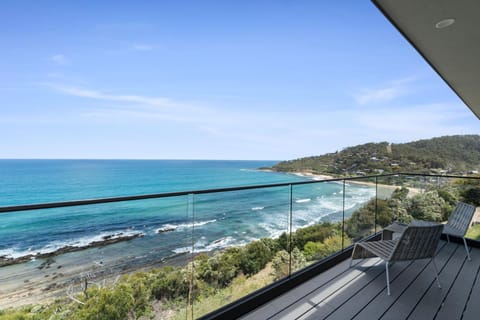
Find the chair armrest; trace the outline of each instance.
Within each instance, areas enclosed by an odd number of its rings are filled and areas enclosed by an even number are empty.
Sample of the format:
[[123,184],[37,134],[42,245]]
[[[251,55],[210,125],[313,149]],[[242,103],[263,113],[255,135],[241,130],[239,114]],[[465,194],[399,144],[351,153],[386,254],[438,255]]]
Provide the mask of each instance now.
[[407,225],[399,222],[393,222],[393,223],[386,227],[382,230],[382,240],[392,240],[393,238],[393,234],[396,233],[403,233],[404,231],[407,227]]

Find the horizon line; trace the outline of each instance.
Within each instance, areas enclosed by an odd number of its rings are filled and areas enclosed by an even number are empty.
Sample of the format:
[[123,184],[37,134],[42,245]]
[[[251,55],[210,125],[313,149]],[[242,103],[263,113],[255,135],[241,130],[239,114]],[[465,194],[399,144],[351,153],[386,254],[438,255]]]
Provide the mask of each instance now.
[[118,161],[129,161],[127,160],[136,161],[284,161],[286,160],[270,159],[215,159],[185,158],[128,158],[0,158],[0,161],[7,160],[95,160],[99,160],[103,161],[107,160]]

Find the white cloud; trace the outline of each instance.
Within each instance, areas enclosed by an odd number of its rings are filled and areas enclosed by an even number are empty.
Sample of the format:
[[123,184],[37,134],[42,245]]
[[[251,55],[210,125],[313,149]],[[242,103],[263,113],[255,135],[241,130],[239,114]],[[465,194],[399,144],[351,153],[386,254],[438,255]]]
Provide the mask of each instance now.
[[84,117],[95,118],[104,121],[115,119],[115,121],[131,121],[135,119],[146,123],[159,120],[169,122],[198,124],[208,122],[210,118],[215,117],[215,113],[208,108],[195,103],[180,101],[164,97],[156,97],[139,95],[123,94],[115,94],[107,93],[97,90],[88,89],[80,87],[48,83],[41,84],[69,96],[108,102],[105,104],[100,105],[87,104],[80,114]]
[[476,132],[476,125],[470,125],[468,119],[473,117],[465,108],[454,103],[401,105],[391,109],[388,103],[367,108],[332,108],[328,110],[319,107],[317,111],[306,112],[301,110],[286,112],[267,110],[240,110],[233,108],[226,102],[216,105],[206,105],[196,102],[188,102],[165,97],[113,93],[85,88],[60,84],[46,84],[51,88],[68,96],[105,102],[103,103],[87,103],[71,118],[75,121],[119,126],[149,128],[160,137],[172,137],[172,146],[180,144],[183,138],[188,136],[193,145],[199,146],[206,142],[217,145],[216,150],[234,145],[241,146],[246,150],[255,150],[257,157],[283,159],[332,152],[344,147],[369,142],[389,141],[394,142],[404,142],[441,135]]
[[411,93],[412,89],[410,88],[409,84],[417,80],[418,77],[412,76],[404,78],[395,80],[389,82],[389,84],[383,87],[371,89],[364,89],[358,94],[354,96],[357,103],[361,105],[371,104],[382,103],[388,102],[405,95]]
[[359,127],[364,127],[365,132],[371,132],[372,138],[376,136],[388,141],[408,141],[435,136],[458,134],[466,131],[468,132],[475,131],[475,128],[465,125],[471,117],[470,113],[459,105],[434,103],[435,104],[416,105],[408,106],[401,108],[396,108],[394,113],[388,107],[362,112],[357,118]]
[[360,94],[354,97],[358,104],[363,105],[372,103],[385,102],[390,101],[398,97],[403,95],[405,92],[404,88],[400,86],[392,86],[394,87],[383,88],[371,90],[366,90]]
[[49,84],[50,87],[56,90],[69,95],[78,97],[87,98],[117,102],[136,103],[144,105],[152,106],[157,107],[170,107],[177,106],[180,105],[167,98],[161,97],[151,97],[136,95],[125,95],[107,94],[100,91],[93,90],[70,86],[65,86],[53,84]]
[[153,50],[153,46],[146,44],[135,43],[130,46],[130,49],[136,51],[149,51]]
[[52,56],[51,56],[49,60],[58,65],[63,66],[69,65],[70,63],[69,59],[64,55],[62,54],[56,54]]

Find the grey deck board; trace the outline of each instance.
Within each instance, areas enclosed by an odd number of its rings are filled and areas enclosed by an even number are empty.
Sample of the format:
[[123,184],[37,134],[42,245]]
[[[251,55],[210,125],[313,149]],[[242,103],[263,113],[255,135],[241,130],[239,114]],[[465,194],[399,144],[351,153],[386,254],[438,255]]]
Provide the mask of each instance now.
[[[357,279],[366,277],[366,274],[361,271],[353,272],[350,269],[348,263],[342,266],[344,271],[334,279],[331,279],[315,290],[309,291],[307,295],[303,292],[303,296],[301,300],[296,301],[290,305],[289,309],[283,311],[268,319],[293,319],[301,317],[305,313],[312,309],[326,311],[330,312],[332,310],[331,306],[325,304],[323,301],[340,290],[339,289],[357,280]],[[358,263],[359,268],[370,270],[374,266],[379,263],[379,259],[373,259],[370,261],[362,261]]]
[[[328,270],[311,279],[311,280],[300,285],[277,298],[271,302],[258,308],[253,312],[242,317],[243,320],[264,319],[271,319],[275,317],[280,318],[278,315],[286,314],[292,311],[287,309],[296,309],[304,303],[303,299],[308,299],[308,296],[316,291],[320,291],[323,286],[333,283],[340,277],[348,272],[349,261],[347,260]],[[272,309],[271,305],[276,307]],[[273,310],[273,312],[269,312],[269,310]],[[259,315],[266,315],[263,317]]]
[[465,310],[463,313],[463,319],[466,320],[474,319],[478,319],[480,314],[480,273],[478,269],[477,271],[477,276],[474,283],[473,282],[473,287],[469,298],[467,302],[467,307],[466,305]]
[[[392,277],[391,286],[391,296],[384,294],[380,294],[373,298],[368,305],[363,306],[361,311],[353,318],[357,320],[365,320],[378,319],[393,305],[415,280],[419,273],[427,270],[427,272],[431,270],[429,265],[428,260],[418,260],[407,266],[405,268],[397,277]],[[446,247],[442,246],[441,249],[436,258],[437,265],[440,267],[439,263],[451,255],[455,248],[454,246],[448,246]]]
[[[365,308],[370,305],[375,298],[382,299],[391,303],[394,301],[395,297],[401,295],[402,289],[408,282],[404,281],[408,278],[402,278],[403,282],[399,283],[397,279],[402,275],[415,273],[417,272],[407,272],[413,269],[416,270],[421,270],[429,262],[424,260],[422,261],[411,262],[405,261],[396,263],[390,267],[390,274],[391,296],[388,296],[386,290],[386,284],[385,265],[382,263],[382,273],[375,281],[366,286],[354,295],[333,313],[326,318],[330,320],[341,319],[349,319],[353,318]],[[378,306],[375,307],[378,313],[377,317],[379,318],[387,308],[390,305],[384,303],[384,309],[382,309]],[[368,319],[372,319],[369,315]]]
[[[432,266],[427,266],[427,269],[419,270],[410,284],[394,302],[388,310],[382,315],[381,319],[395,320],[398,319],[407,319],[410,314],[415,308],[425,293],[432,285],[436,285],[434,272],[429,268]],[[443,250],[436,256],[436,262],[440,271],[446,265],[458,249],[458,246],[451,244],[443,248],[445,249],[454,246],[454,249],[446,255],[440,253],[446,252]],[[440,275],[443,284],[444,280]],[[440,290],[437,286],[435,289]]]
[[329,296],[324,296],[321,302],[326,304],[331,308],[312,308],[298,319],[323,319],[340,307],[353,296],[352,295],[361,290],[372,282],[376,281],[383,272],[384,268],[382,263],[376,262],[373,266],[364,271],[360,270],[356,267],[357,270],[351,270],[352,274],[358,273],[359,275],[349,283],[344,283],[341,287],[340,285],[336,292],[330,292]]
[[[476,276],[474,280],[471,285],[470,295],[469,295],[466,306],[464,308],[463,316],[463,320],[476,320],[480,318],[480,265],[476,271]],[[472,257],[472,261],[475,261],[473,255],[480,255],[480,249],[472,249],[471,252]],[[461,289],[467,291],[465,287]]]
[[471,248],[472,261],[467,261],[463,245],[441,241],[435,261],[439,270],[442,289],[437,288],[433,267],[428,259],[411,262],[398,262],[390,267],[391,296],[386,295],[385,264],[378,259],[370,259],[360,260],[353,268],[348,268],[349,260],[343,262],[248,314],[241,319],[296,319],[309,320],[326,319],[330,320],[341,319],[354,319],[358,320],[377,319],[454,319],[475,320],[480,319],[480,248]]
[[[450,292],[441,305],[435,319],[444,320],[448,320],[461,317],[462,314],[469,297],[471,290],[464,290],[474,283],[480,263],[480,250],[474,250],[471,253],[471,261],[466,261],[458,274],[458,277],[450,289]],[[480,318],[480,317],[477,313],[477,317]]]
[[[466,260],[465,251],[458,247],[453,256],[442,269],[440,272],[440,278],[442,289],[438,288],[436,281],[433,281],[431,285],[409,317],[412,319],[425,319],[436,314],[440,307],[443,300],[449,292],[449,289],[453,286],[458,274]],[[451,319],[460,319],[461,313],[460,314]]]

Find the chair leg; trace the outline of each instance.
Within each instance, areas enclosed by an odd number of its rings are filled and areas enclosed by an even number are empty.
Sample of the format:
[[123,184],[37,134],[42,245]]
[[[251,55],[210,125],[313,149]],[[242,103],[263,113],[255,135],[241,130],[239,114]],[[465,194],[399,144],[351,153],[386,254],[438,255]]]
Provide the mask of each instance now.
[[355,251],[357,247],[357,244],[355,244],[353,250],[352,249],[352,254],[349,267],[351,268],[353,263],[353,258]]
[[434,258],[432,258],[431,261],[434,268],[437,282],[439,288],[441,288],[441,286],[439,278],[439,274],[438,269],[435,262]]
[[471,261],[471,257],[470,256],[468,247],[466,241],[465,237],[463,237],[463,240],[464,244],[467,254],[468,260]]
[[389,263],[387,260],[385,265],[386,267],[386,274],[387,290],[387,295],[390,296],[389,276]]
[[450,241],[450,239],[448,234],[446,234],[448,244]]

